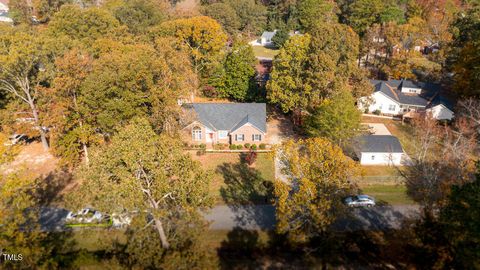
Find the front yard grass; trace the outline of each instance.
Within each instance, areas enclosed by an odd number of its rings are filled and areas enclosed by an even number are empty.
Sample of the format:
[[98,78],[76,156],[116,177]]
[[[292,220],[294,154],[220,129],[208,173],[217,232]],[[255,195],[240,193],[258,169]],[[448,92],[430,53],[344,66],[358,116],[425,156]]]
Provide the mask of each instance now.
[[415,204],[408,196],[406,192],[407,192],[405,185],[385,185],[378,184],[374,185],[368,185],[360,186],[360,189],[363,194],[371,195],[380,203],[386,203],[390,205],[402,205]]
[[243,162],[240,153],[209,153],[199,156],[192,152],[193,159],[197,160],[202,164],[203,168],[215,172],[210,187],[210,191],[215,200],[216,204],[262,204],[269,203],[271,196],[272,186],[274,179],[274,167],[273,156],[268,153],[258,153],[256,162],[250,166]]
[[278,49],[274,49],[268,48],[261,46],[252,46],[254,54],[256,57],[269,58],[273,59],[279,52],[279,50]]

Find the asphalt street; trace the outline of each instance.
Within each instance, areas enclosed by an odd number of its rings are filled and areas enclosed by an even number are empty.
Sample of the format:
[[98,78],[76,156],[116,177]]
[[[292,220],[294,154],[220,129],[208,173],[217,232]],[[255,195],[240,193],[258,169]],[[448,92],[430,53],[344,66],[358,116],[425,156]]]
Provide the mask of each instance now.
[[[210,221],[210,229],[215,230],[231,230],[235,228],[240,228],[250,230],[263,230],[274,229],[275,223],[275,210],[273,205],[220,205],[213,208],[208,212],[204,214],[205,219]],[[370,208],[357,208],[351,209],[346,217],[338,220],[332,225],[332,229],[340,231],[369,230],[380,230],[395,229],[399,228],[406,217],[415,217],[419,210],[417,206],[411,205],[394,205],[392,206],[378,206]],[[43,208],[40,215],[40,222],[42,230],[49,231],[58,231],[65,230],[65,218],[68,212],[67,210],[60,208]]]

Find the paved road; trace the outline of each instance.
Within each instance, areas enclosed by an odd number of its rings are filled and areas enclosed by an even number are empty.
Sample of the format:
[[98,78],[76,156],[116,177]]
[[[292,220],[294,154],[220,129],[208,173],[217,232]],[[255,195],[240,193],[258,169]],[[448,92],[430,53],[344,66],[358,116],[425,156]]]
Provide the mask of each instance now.
[[[210,229],[215,230],[231,230],[237,227],[252,230],[257,230],[274,229],[275,223],[275,210],[273,206],[266,205],[234,206],[221,205],[223,206],[216,206],[210,211],[204,214],[205,219],[211,222]],[[379,206],[371,208],[357,208],[350,211],[348,217],[339,220],[333,224],[332,229],[341,231],[358,230],[375,230],[394,229],[399,228],[403,220],[407,217],[413,217],[418,214],[418,207],[410,205],[398,205],[394,206]],[[60,208],[44,208],[41,212],[41,216],[40,221],[42,229],[48,231],[55,231],[64,230],[64,222],[68,211]]]
[[[398,205],[394,206],[379,206],[371,208],[359,208],[351,209],[348,216],[339,220],[333,224],[332,229],[341,231],[350,230],[374,230],[395,229],[399,228],[403,220],[407,217],[414,217],[418,212],[418,207],[411,205]],[[269,205],[257,205],[255,206],[244,206],[240,207],[226,206],[217,206],[211,210],[211,212],[205,215],[205,218],[211,222],[210,228],[215,229],[230,230],[236,227],[240,227],[244,229],[274,229],[275,223],[275,210],[273,206]]]

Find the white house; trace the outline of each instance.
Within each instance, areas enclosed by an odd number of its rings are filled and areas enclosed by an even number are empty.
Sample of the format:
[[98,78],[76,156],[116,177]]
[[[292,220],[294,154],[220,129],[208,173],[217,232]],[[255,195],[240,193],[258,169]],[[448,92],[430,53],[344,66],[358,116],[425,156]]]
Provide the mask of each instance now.
[[404,153],[403,149],[398,139],[391,135],[367,135],[363,136],[356,137],[356,149],[355,151],[361,165],[395,165],[397,166],[402,165],[402,160]]
[[256,40],[251,41],[249,44],[253,46],[273,46],[272,38],[274,37],[277,31],[277,30],[272,31],[274,32],[269,32],[267,31],[263,32],[260,38]]
[[9,11],[8,5],[8,1],[6,0],[0,0],[0,22],[4,22],[11,23],[14,21],[9,17],[8,11]]
[[418,82],[406,80],[392,80],[386,81],[372,80],[371,82],[375,88],[373,94],[369,97],[363,97],[359,99],[358,106],[360,110],[370,113],[378,112],[387,115],[404,115],[410,112],[420,112],[418,113],[430,112],[435,119],[442,120],[450,120],[454,117],[453,106],[451,102],[441,95],[441,88],[438,84]]

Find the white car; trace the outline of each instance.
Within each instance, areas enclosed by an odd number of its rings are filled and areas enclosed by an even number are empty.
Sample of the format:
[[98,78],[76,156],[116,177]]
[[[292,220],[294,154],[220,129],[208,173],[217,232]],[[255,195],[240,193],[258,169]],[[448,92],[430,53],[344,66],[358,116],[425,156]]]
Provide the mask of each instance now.
[[26,135],[24,134],[15,134],[11,136],[10,136],[8,141],[4,143],[5,146],[9,146],[14,145],[18,143],[23,139],[26,139]]
[[361,207],[365,206],[368,207],[372,207],[376,205],[375,200],[373,197],[366,195],[356,195],[358,196],[353,196],[347,197],[344,201],[347,206],[352,207]]
[[68,223],[76,222],[81,223],[86,223],[101,222],[103,218],[103,216],[101,212],[89,208],[85,208],[75,213],[71,211],[67,214],[66,221]]

